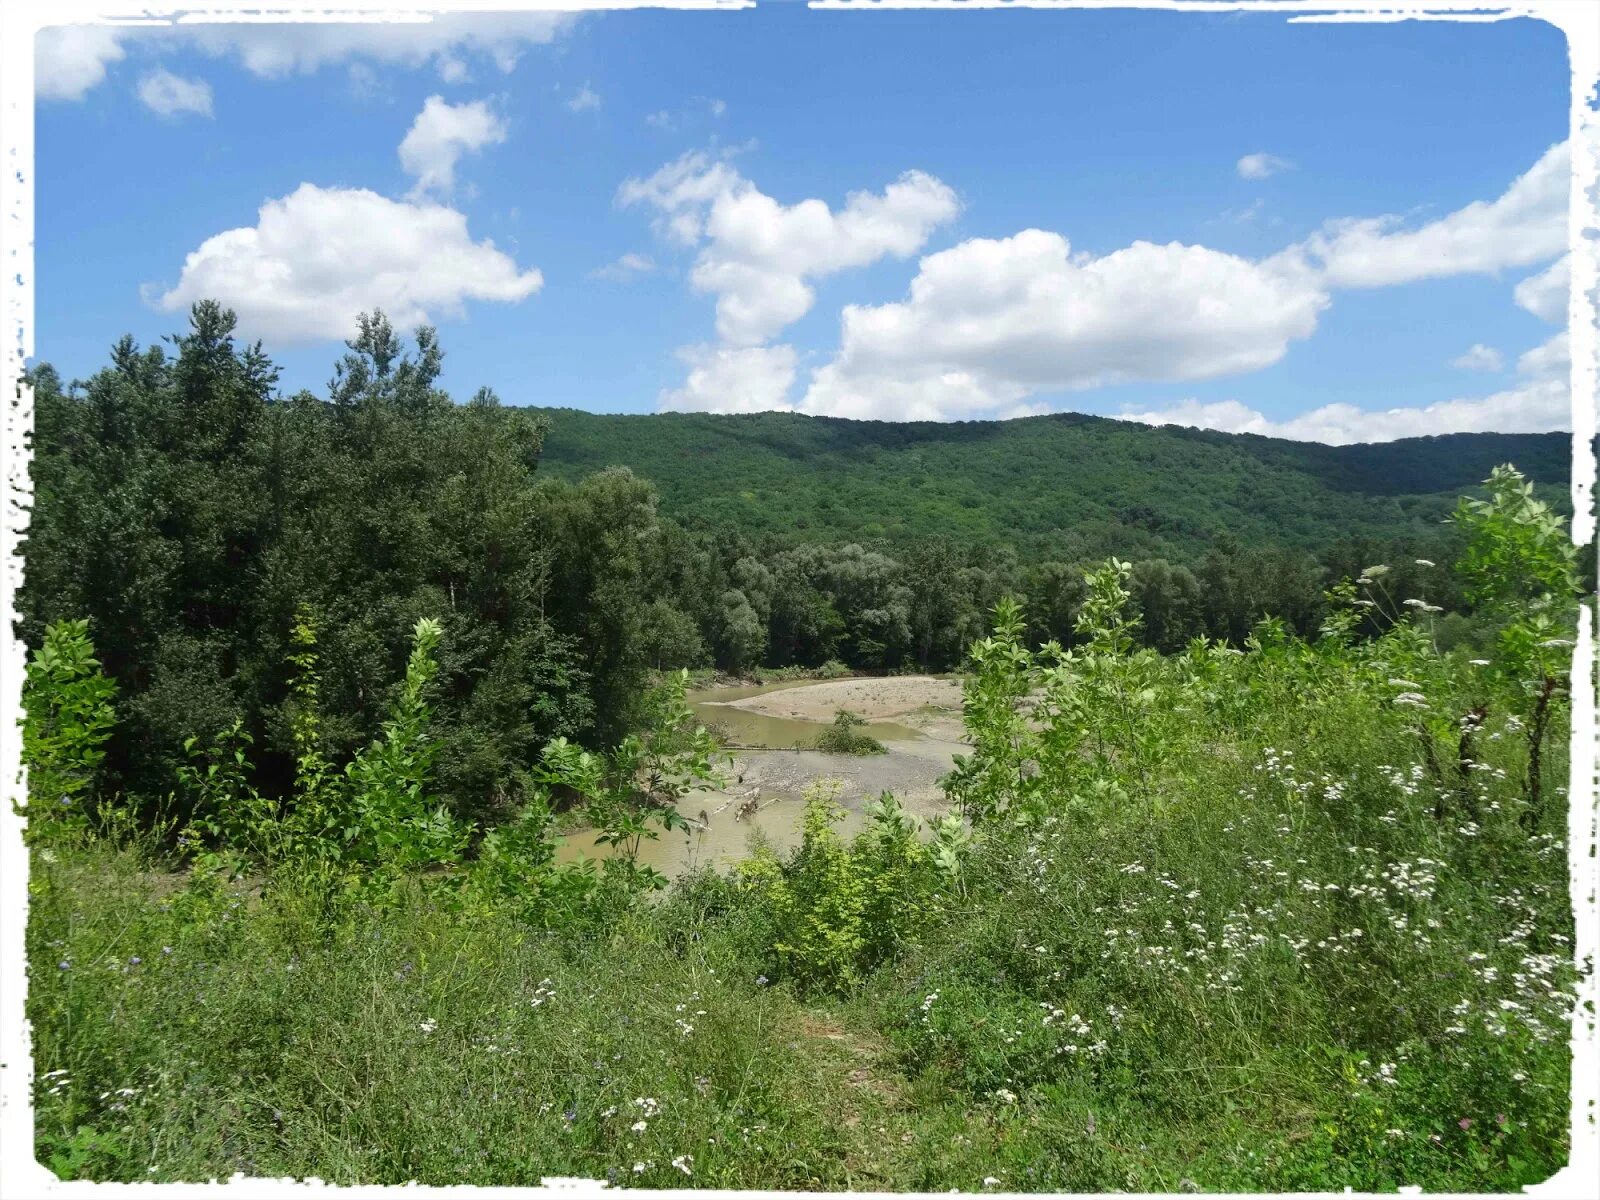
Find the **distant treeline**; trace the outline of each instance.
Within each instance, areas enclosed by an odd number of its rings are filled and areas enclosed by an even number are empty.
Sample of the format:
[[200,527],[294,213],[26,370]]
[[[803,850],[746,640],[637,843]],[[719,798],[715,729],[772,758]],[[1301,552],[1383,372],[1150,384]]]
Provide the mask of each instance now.
[[[120,789],[155,797],[187,738],[205,742],[238,719],[255,739],[264,790],[284,787],[292,772],[291,630],[303,604],[317,623],[326,752],[345,757],[370,739],[403,671],[416,620],[439,619],[438,782],[465,816],[482,818],[515,802],[520,774],[553,737],[607,745],[633,726],[649,672],[664,668],[817,665],[836,660],[859,670],[954,669],[1006,594],[1022,599],[1030,639],[1072,642],[1085,565],[1112,539],[1153,550],[1133,567],[1132,586],[1146,643],[1168,652],[1201,635],[1242,643],[1257,620],[1271,614],[1302,634],[1316,629],[1328,583],[1383,562],[1392,594],[1459,610],[1457,589],[1443,567],[1459,549],[1444,497],[1403,495],[1389,467],[1363,475],[1361,455],[1339,451],[1320,475],[1289,463],[1329,449],[1263,451],[1255,441],[1094,422],[1114,435],[1102,452],[1054,468],[1076,490],[1102,476],[1119,496],[1143,480],[1148,511],[1122,525],[1031,511],[1010,526],[1020,492],[991,479],[941,476],[923,450],[924,483],[896,479],[881,454],[862,453],[835,497],[992,493],[993,507],[958,502],[944,528],[939,505],[913,503],[918,521],[855,509],[855,533],[817,529],[807,518],[814,492],[777,473],[750,508],[747,455],[699,458],[691,481],[706,505],[677,521],[658,512],[656,487],[622,467],[561,480],[539,470],[551,416],[501,405],[488,388],[459,405],[436,386],[443,352],[428,328],[407,348],[381,315],[363,319],[324,396],[278,394],[278,372],[259,346],[238,344],[233,313],[203,302],[168,349],[119,341],[106,368],[69,387],[48,364],[35,368],[34,513],[27,542],[20,636],[36,647],[47,622],[85,617],[123,709],[107,762]],[[1450,470],[1521,454],[1543,479],[1564,478],[1539,442],[1507,446],[1484,434]],[[1013,448],[1017,477],[1046,477],[1051,469],[1008,424],[960,434]],[[1446,640],[1471,636],[1468,617],[1443,617]],[[1239,534],[1215,532],[1220,514],[1245,513]],[[1194,454],[1203,470],[1176,470],[1170,447]],[[1151,530],[1177,522],[1190,532],[1152,540]],[[804,456],[787,444],[779,456],[804,468]],[[1339,529],[1312,552],[1307,537]]]

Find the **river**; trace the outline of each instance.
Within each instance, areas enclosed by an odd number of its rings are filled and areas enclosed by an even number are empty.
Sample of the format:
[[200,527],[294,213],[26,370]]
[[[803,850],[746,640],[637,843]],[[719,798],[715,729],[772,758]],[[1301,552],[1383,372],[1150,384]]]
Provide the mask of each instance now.
[[[750,854],[752,838],[758,834],[781,852],[799,844],[805,791],[814,784],[837,782],[837,800],[847,813],[840,827],[847,836],[864,825],[863,806],[890,790],[910,813],[926,821],[949,810],[938,780],[951,769],[955,755],[965,750],[958,719],[959,683],[928,676],[710,688],[688,694],[691,707],[706,725],[719,730],[734,748],[726,789],[698,791],[684,798],[678,809],[695,827],[688,833],[668,832],[642,846],[639,861],[673,877],[701,867],[727,868]],[[885,744],[886,754],[866,756],[832,755],[811,748],[836,708],[848,708],[868,719],[864,730]],[[577,830],[558,843],[558,861],[608,857],[609,847],[595,846],[593,830]],[[735,815],[742,801],[756,797],[760,806],[755,814],[741,820]]]

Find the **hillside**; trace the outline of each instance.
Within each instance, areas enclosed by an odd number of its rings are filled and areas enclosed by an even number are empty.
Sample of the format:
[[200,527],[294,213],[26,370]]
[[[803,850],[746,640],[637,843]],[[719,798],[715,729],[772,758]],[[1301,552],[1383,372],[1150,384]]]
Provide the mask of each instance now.
[[1571,454],[1568,434],[1461,434],[1341,447],[1062,414],[1000,422],[920,423],[862,422],[779,413],[607,415],[546,408],[550,424],[541,469],[570,480],[608,465],[625,465],[656,484],[664,512],[689,525],[821,539],[949,536],[968,541],[998,541],[1064,556],[1112,551],[1191,557],[1223,529],[1240,538],[1319,549],[1343,535],[1406,536],[1433,526],[1498,463],[1512,460],[1563,504]]

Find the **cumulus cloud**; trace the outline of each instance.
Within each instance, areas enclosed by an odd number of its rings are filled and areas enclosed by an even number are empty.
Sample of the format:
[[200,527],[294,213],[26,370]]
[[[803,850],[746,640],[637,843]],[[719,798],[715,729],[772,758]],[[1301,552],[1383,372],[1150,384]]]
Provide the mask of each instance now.
[[652,257],[634,252],[629,252],[622,255],[616,260],[591,272],[592,277],[616,281],[626,281],[653,272],[657,266]]
[[658,229],[681,243],[702,245],[689,279],[695,290],[717,296],[717,332],[725,343],[736,346],[758,345],[807,313],[815,299],[808,281],[873,263],[885,257],[904,258],[916,252],[937,227],[951,220],[960,209],[955,193],[938,179],[919,171],[907,171],[880,193],[854,192],[837,212],[817,198],[786,206],[760,191],[728,164],[697,152],[666,165],[649,178],[626,180],[617,196],[621,205],[648,204],[659,211]]
[[958,418],[1014,405],[1033,392],[1070,390],[1137,380],[1193,380],[1258,369],[1280,360],[1291,341],[1310,335],[1328,299],[1313,277],[1198,246],[1139,242],[1101,257],[1073,253],[1066,237],[1032,228],[1006,239],[972,239],[922,260],[905,301],[878,306],[847,306],[843,312],[840,354],[815,374],[802,407],[807,411],[842,416]]
[[1564,324],[1567,319],[1570,290],[1570,252],[1542,271],[1519,282],[1514,289],[1514,301],[1523,309],[1552,324]]
[[1245,155],[1239,159],[1236,165],[1237,174],[1243,179],[1252,180],[1261,180],[1288,169],[1293,165],[1288,161],[1270,153],[1260,152]]
[[126,57],[122,43],[125,27],[94,25],[65,25],[42,28],[37,35],[35,45],[35,91],[38,98],[46,100],[78,100],[104,80],[108,65]]
[[212,116],[212,90],[209,84],[202,80],[185,79],[164,69],[158,69],[145,75],[140,81],[137,91],[139,99],[147,108],[161,116],[192,114]]
[[588,83],[585,83],[582,88],[567,101],[565,106],[572,112],[592,111],[598,109],[601,104],[601,97],[592,90]]
[[1537,378],[1557,377],[1564,380],[1570,370],[1570,348],[1568,332],[1563,331],[1540,345],[1522,354],[1518,360],[1518,369],[1522,374]]
[[1470,273],[1495,273],[1510,268],[1530,266],[1557,257],[1566,249],[1570,151],[1565,141],[1549,149],[1495,201],[1474,201],[1440,219],[1409,229],[1400,217],[1388,216],[1332,221],[1306,242],[1286,252],[1291,256],[1304,256],[1320,270],[1330,286],[1349,288],[1385,286]]
[[661,409],[669,411],[698,411],[728,413],[790,410],[793,406],[786,399],[796,373],[796,353],[791,345],[744,347],[696,345],[680,349],[677,356],[690,368],[685,384],[680,388],[663,391],[658,401]]
[[1449,400],[1424,406],[1365,411],[1349,404],[1330,404],[1286,420],[1277,421],[1235,400],[1207,403],[1191,400],[1162,410],[1121,413],[1121,418],[1154,425],[1178,425],[1338,445],[1460,432],[1543,432],[1570,428],[1569,391],[1560,379],[1543,379],[1485,397]]
[[417,179],[412,191],[413,198],[428,192],[447,194],[453,189],[455,167],[462,156],[506,139],[506,126],[482,100],[453,106],[434,94],[428,98],[398,149],[402,168]]
[[236,310],[246,333],[279,343],[339,340],[355,335],[357,314],[380,307],[402,329],[461,314],[466,300],[514,303],[534,294],[544,282],[538,269],[522,270],[490,241],[472,241],[464,214],[438,204],[395,201],[362,189],[326,189],[306,182],[290,195],[262,205],[256,225],[228,230],[209,238],[187,257],[176,286],[151,298],[164,311],[183,310],[201,299],[213,298]]
[[1491,372],[1500,370],[1504,364],[1503,355],[1496,349],[1479,343],[1472,346],[1463,354],[1451,361],[1450,366],[1460,369]]

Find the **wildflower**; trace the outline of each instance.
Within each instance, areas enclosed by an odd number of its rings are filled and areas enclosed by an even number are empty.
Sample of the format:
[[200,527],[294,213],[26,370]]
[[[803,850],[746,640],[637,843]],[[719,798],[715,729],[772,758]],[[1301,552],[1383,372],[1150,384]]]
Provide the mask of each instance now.
[[651,1164],[644,1162],[636,1162],[632,1169],[634,1174],[642,1174],[649,1168]]
[[1393,698],[1392,703],[1398,705],[1424,708],[1428,707],[1425,697],[1418,692],[1405,692]]
[[693,1161],[693,1156],[688,1154],[673,1157],[671,1165],[682,1172],[687,1176],[693,1175],[691,1168]]
[[982,1186],[986,1188],[997,1186],[1000,1182],[999,1178],[992,1176],[986,1176],[982,1181]]
[[770,980],[763,974],[758,976],[755,982],[759,986],[766,986]]
[[630,1128],[633,1133],[637,1134],[641,1134],[647,1130],[648,1126],[648,1122],[642,1119],[635,1122]]
[[1471,1119],[1463,1116],[1457,1123],[1462,1130],[1466,1130],[1470,1129],[1473,1123]]
[[1014,1104],[1018,1101],[1015,1093],[1006,1088],[1002,1087],[995,1090],[993,1095],[1003,1103],[1010,1104]]
[[424,1034],[431,1034],[437,1027],[437,1021],[430,1017],[422,1021],[419,1027]]

